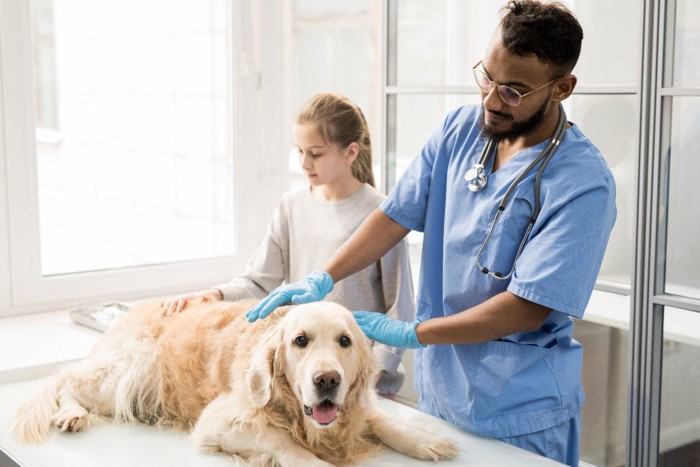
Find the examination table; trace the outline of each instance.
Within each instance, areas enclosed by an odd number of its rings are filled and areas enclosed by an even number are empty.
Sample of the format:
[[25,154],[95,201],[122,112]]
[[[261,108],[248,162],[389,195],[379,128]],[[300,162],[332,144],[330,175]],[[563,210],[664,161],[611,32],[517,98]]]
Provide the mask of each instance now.
[[[74,323],[65,312],[52,312],[0,319],[0,467],[14,467],[18,465],[29,467],[81,467],[143,466],[154,467],[193,466],[202,467],[235,465],[226,454],[201,453],[184,433],[159,429],[155,426],[114,424],[110,422],[95,424],[83,433],[58,433],[54,429],[46,442],[35,445],[23,445],[16,442],[9,433],[10,419],[18,403],[36,391],[42,380],[63,364],[83,358],[102,334]],[[460,453],[456,460],[437,463],[415,460],[387,449],[362,465],[381,467],[400,467],[417,465],[452,466],[555,466],[561,464],[499,441],[471,435],[443,421],[402,404],[390,400],[380,399],[380,406],[388,412],[419,421],[425,430],[447,437],[458,445]]]

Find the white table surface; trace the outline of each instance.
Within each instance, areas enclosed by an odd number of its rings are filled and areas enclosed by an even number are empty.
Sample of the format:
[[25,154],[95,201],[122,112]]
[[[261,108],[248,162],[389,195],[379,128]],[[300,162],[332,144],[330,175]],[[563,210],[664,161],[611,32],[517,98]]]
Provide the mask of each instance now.
[[[109,422],[91,426],[85,433],[59,433],[54,430],[46,442],[36,445],[18,444],[9,433],[10,421],[16,406],[36,390],[48,373],[66,362],[85,356],[101,334],[71,322],[66,313],[43,313],[37,315],[0,319],[0,452],[0,466],[4,467],[8,457],[25,467],[63,466],[78,467],[124,467],[230,466],[234,465],[230,457],[223,454],[212,454],[199,452],[186,433],[158,429],[154,426],[113,424]],[[459,457],[452,461],[437,463],[415,460],[387,449],[362,465],[380,467],[402,467],[414,465],[461,466],[556,466],[561,464],[499,441],[471,435],[441,420],[394,401],[380,399],[381,407],[388,412],[410,419],[418,423],[427,431],[443,436],[457,444],[460,450]]]

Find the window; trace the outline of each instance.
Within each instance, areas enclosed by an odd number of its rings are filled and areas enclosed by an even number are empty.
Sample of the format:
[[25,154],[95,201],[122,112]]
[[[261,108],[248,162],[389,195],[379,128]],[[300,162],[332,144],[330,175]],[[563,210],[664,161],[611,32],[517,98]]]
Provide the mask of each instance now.
[[34,5],[35,94],[37,98],[37,159],[42,275],[46,276],[229,256],[235,253],[235,241],[231,106],[232,94],[228,59],[231,48],[227,41],[230,24],[225,2],[174,3],[165,15],[161,7],[146,8],[136,3],[118,3],[93,9],[91,1],[57,2],[37,1]]
[[[286,185],[279,168],[284,159],[278,141],[279,128],[267,124],[280,120],[279,100],[281,13],[268,6],[219,0],[164,2],[118,2],[107,6],[84,0],[70,2],[35,0],[28,2],[0,1],[0,86],[1,115],[14,117],[0,121],[0,176],[8,182],[0,184],[0,246],[3,258],[0,274],[0,314],[39,310],[98,300],[144,297],[209,287],[242,271],[248,257],[263,234],[267,220]],[[262,193],[255,189],[262,183],[274,187]],[[270,21],[255,21],[262,15]]]

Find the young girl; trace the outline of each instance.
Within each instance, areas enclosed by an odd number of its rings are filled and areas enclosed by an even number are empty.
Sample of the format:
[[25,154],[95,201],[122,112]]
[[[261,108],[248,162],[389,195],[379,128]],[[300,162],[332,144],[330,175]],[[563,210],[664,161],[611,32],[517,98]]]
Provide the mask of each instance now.
[[[167,304],[167,314],[180,311],[186,307],[188,299],[204,295],[219,300],[231,301],[246,298],[263,298],[279,285],[301,280],[312,270],[319,269],[332,254],[355,230],[370,212],[379,206],[385,196],[374,189],[369,131],[364,115],[358,107],[345,97],[329,93],[320,93],[306,102],[297,116],[294,128],[294,142],[298,151],[300,164],[309,182],[309,186],[285,194],[271,220],[266,237],[250,259],[244,274],[214,288],[175,299]],[[415,313],[413,289],[406,243],[401,242],[379,261],[338,283],[326,299],[339,303],[351,310],[376,310],[403,321],[413,321]],[[376,387],[380,394],[391,395],[396,393],[403,383],[404,375],[400,363],[403,350],[377,343],[374,350],[382,372]]]

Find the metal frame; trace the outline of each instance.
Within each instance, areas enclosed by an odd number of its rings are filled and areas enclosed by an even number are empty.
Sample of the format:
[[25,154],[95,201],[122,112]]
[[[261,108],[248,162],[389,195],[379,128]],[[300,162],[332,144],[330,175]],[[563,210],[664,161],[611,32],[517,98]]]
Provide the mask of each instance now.
[[5,449],[0,448],[0,465],[4,467],[22,467],[11,455],[11,454],[4,450]]
[[649,148],[640,152],[637,257],[631,326],[630,350],[631,354],[629,404],[627,465],[652,466],[658,464],[660,431],[660,409],[662,386],[664,322],[665,307],[673,307],[692,312],[700,312],[700,299],[673,295],[665,292],[668,198],[670,164],[669,153],[672,125],[673,97],[700,96],[700,88],[673,87],[673,80],[676,0],[647,0],[645,4],[644,45],[644,57],[642,69],[642,95],[641,148]]
[[655,232],[650,226],[656,214],[656,202],[657,194],[652,183],[658,170],[654,148],[658,138],[654,131],[657,126],[651,123],[655,121],[656,107],[655,93],[657,76],[651,71],[655,69],[658,52],[658,1],[648,0],[644,3],[643,48],[641,71],[640,148],[638,171],[638,192],[636,258],[633,277],[634,282],[630,323],[630,364],[628,377],[629,385],[626,465],[635,466],[651,465],[649,456],[652,442],[658,447],[658,426],[656,436],[651,435],[650,413],[658,410],[658,400],[655,404],[651,396],[653,366],[661,361],[653,355],[659,352],[658,347],[653,345],[654,339],[653,330],[655,326],[653,305],[649,300],[648,286],[653,280],[653,260],[656,256]]
[[382,153],[384,158],[382,174],[384,191],[388,193],[395,183],[396,149],[396,128],[397,124],[396,111],[396,100],[391,89],[395,87],[397,80],[397,62],[396,49],[390,45],[397,43],[397,23],[398,9],[397,0],[389,0],[382,3],[382,73],[381,94],[382,102]]

